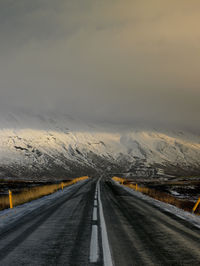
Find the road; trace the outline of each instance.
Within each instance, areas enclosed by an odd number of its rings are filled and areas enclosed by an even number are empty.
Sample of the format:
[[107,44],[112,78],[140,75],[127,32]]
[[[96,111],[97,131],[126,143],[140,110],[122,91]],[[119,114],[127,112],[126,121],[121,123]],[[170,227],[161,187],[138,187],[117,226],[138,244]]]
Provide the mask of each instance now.
[[17,222],[4,228],[0,232],[0,265],[65,265],[69,266],[104,265],[114,266],[151,265],[200,265],[200,230],[189,223],[171,214],[161,210],[146,201],[132,195],[111,181],[93,179],[85,182],[81,182],[67,193],[63,193],[63,196],[52,202],[47,206],[38,208],[30,214],[25,216]]

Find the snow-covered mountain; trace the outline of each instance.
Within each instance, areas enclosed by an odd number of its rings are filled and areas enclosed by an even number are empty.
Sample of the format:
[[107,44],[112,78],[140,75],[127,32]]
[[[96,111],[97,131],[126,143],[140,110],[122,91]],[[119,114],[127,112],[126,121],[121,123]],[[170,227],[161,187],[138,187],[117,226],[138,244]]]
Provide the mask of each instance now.
[[169,174],[196,174],[200,173],[200,136],[187,133],[156,130],[138,129],[130,129],[115,126],[109,127],[83,123],[64,115],[52,115],[12,114],[3,114],[0,120],[0,177],[9,176],[33,178],[51,177],[62,178],[64,177],[98,173],[105,171],[114,173],[119,172],[127,172],[131,171],[135,168],[142,167],[163,168]]

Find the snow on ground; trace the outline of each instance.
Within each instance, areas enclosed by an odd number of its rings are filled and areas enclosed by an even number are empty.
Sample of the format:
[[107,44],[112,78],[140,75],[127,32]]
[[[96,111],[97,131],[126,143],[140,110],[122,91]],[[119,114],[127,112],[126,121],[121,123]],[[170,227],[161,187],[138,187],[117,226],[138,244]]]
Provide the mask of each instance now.
[[147,165],[158,164],[166,165],[166,163],[199,167],[200,149],[200,139],[198,135],[185,132],[162,131],[162,130],[139,128],[126,129],[121,126],[108,126],[104,125],[88,124],[65,115],[47,114],[27,114],[19,112],[14,113],[0,114],[0,166],[4,167],[14,164],[25,167],[33,165],[48,166],[49,162],[46,157],[57,158],[54,162],[59,166],[62,165],[66,170],[66,165],[62,160],[58,159],[58,155],[63,157],[67,160],[75,161],[77,163],[81,161],[85,164],[91,164],[91,161],[87,162],[87,154],[93,153],[113,161],[115,163],[118,158],[124,157],[126,161],[135,163],[136,158],[146,161]]
[[87,182],[85,181],[81,181],[71,186],[67,187],[64,188],[63,191],[60,190],[52,194],[43,197],[24,204],[20,205],[17,206],[12,209],[7,209],[0,211],[0,230],[4,228],[4,227],[14,223],[25,216],[29,214],[35,210],[44,206],[47,206],[52,203],[57,199],[61,197],[65,194],[67,194],[77,188],[82,182]]
[[177,192],[178,191],[170,190],[170,193],[175,196],[179,196],[181,194]]
[[148,202],[162,210],[166,211],[173,214],[178,217],[182,219],[187,221],[197,227],[200,228],[200,216],[190,213],[178,208],[175,206],[159,201],[141,193],[142,192],[135,191],[132,189],[121,185],[117,182],[113,181],[114,182],[118,184],[118,185],[129,193]]

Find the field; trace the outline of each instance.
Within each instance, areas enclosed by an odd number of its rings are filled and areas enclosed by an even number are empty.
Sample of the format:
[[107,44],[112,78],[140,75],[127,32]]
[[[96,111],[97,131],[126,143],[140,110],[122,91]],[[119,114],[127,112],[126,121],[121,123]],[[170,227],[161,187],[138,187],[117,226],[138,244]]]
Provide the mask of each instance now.
[[[124,179],[123,184],[133,189],[136,189],[136,184],[138,185],[137,190],[151,197],[156,199],[176,206],[184,210],[191,212],[196,202],[200,196],[200,178],[189,178],[191,177],[186,178],[185,178],[163,179],[164,180],[158,179],[154,179],[134,178]],[[196,214],[200,214],[200,205],[195,212]]]
[[13,206],[16,206],[44,196],[47,195],[51,194],[62,188],[73,184],[80,180],[86,179],[89,177],[79,177],[81,178],[77,178],[70,180],[63,180],[63,182],[56,183],[46,182],[22,181],[24,180],[0,180],[0,210],[2,210],[10,207],[9,198],[9,190],[12,191],[12,198]]

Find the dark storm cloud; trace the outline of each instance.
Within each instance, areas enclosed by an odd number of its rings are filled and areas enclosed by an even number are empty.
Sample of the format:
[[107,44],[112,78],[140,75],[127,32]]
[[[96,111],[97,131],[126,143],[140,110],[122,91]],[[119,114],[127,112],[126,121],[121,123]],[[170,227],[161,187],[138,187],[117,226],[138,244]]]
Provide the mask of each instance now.
[[184,126],[193,129],[200,129],[199,123],[200,105],[199,106],[200,91],[199,87],[200,81],[199,73],[200,65],[200,35],[198,30],[200,5],[199,1],[194,0],[188,1],[184,0],[164,1],[150,0],[152,1],[112,0],[103,1],[91,0],[80,1],[52,0],[0,0],[0,110],[16,107],[29,110],[46,111],[50,110],[67,113],[89,120],[101,122],[105,120],[115,123],[122,123],[132,125],[137,122],[146,123],[154,126],[158,124]]

